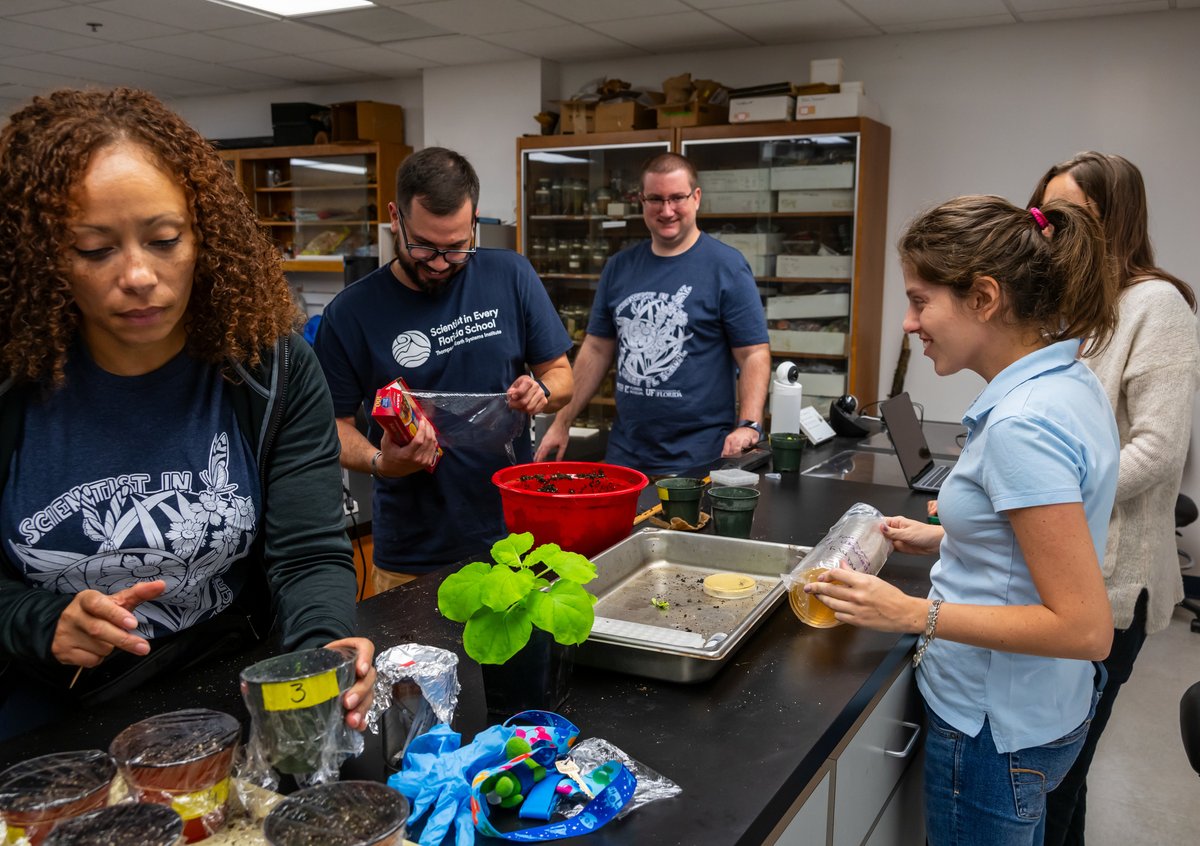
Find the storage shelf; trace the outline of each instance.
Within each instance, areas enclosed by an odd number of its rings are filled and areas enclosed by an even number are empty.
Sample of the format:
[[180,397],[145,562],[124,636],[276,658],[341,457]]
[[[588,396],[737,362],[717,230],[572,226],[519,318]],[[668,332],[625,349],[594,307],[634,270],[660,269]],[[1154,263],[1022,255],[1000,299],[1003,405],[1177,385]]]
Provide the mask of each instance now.
[[259,224],[264,226],[279,227],[308,226],[330,226],[338,224],[343,224],[355,226],[373,226],[377,222],[359,219],[329,218],[318,220],[284,221],[268,220],[260,220]]
[[707,211],[698,213],[698,219],[708,219],[712,218],[727,219],[761,219],[766,218],[791,219],[840,217],[852,218],[855,214],[851,209],[844,211],[798,212],[769,212],[747,213],[723,213]]
[[527,219],[531,222],[543,221],[548,222],[577,221],[643,221],[642,215],[627,215],[619,217],[614,217],[606,215],[530,215]]
[[601,274],[578,274],[556,273],[539,273],[540,278],[544,280],[575,280],[592,281],[599,280]]
[[590,401],[591,404],[605,406],[615,406],[615,398],[609,397],[593,397]]
[[285,272],[311,272],[334,273],[340,274],[344,273],[344,264],[340,258],[331,258],[327,259],[299,260],[286,260],[282,261],[282,267]]
[[807,278],[764,276],[755,277],[756,281],[766,283],[799,284],[803,285],[820,284],[841,284],[848,285],[852,284],[852,280],[844,277],[824,278]]
[[818,359],[836,361],[843,361],[849,357],[844,354],[829,354],[789,351],[782,351],[772,349],[769,354],[774,357],[795,357],[809,359]]
[[254,189],[256,193],[284,193],[311,192],[351,191],[374,190],[379,186],[375,183],[359,183],[355,184],[311,186],[292,186],[258,187]]

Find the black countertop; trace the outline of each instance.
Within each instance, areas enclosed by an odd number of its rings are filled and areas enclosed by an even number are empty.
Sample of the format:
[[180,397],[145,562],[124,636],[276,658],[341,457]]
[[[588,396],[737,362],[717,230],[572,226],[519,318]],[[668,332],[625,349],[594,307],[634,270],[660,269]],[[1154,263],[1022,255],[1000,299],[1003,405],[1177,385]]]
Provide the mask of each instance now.
[[[843,626],[819,631],[801,624],[783,602],[713,679],[696,684],[676,684],[577,666],[561,713],[581,727],[583,737],[603,737],[682,786],[680,797],[650,804],[588,836],[588,843],[728,844],[761,843],[881,689],[910,655],[915,636],[880,633]],[[156,680],[127,700],[79,714],[76,719],[0,744],[0,769],[24,758],[55,751],[106,746],[130,722],[164,711],[205,705],[249,721],[236,684],[238,671],[267,652],[261,646],[254,654],[212,663],[185,676]],[[924,519],[927,497],[902,487],[793,475],[761,478],[753,538],[813,546],[854,502],[870,503],[885,513]],[[487,724],[478,667],[461,651],[461,627],[441,617],[436,608],[436,591],[442,575],[434,574],[359,604],[359,630],[380,648],[414,641],[457,651],[463,688],[454,727],[467,739]],[[910,594],[926,594],[931,558],[893,554],[880,575]],[[368,734],[366,753],[343,768],[343,777],[384,778],[378,739]],[[806,467],[857,444],[838,439],[806,453]],[[655,502],[652,488],[643,493],[642,508]]]

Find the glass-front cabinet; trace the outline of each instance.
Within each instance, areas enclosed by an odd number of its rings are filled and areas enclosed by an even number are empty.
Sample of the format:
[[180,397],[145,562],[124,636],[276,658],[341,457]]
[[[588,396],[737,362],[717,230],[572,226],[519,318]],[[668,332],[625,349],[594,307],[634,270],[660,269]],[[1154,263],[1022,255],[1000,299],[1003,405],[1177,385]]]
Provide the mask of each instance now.
[[[518,139],[520,179],[519,249],[528,257],[548,289],[577,350],[583,339],[597,282],[610,254],[649,237],[641,215],[639,198],[641,166],[649,157],[673,149],[671,131],[639,132],[636,140],[621,141],[609,134],[601,144],[599,136],[586,136],[588,143],[580,144],[580,136]],[[614,412],[614,381],[611,373],[603,382],[597,396],[575,425],[607,429]]]
[[[775,122],[635,132],[517,139],[520,186],[519,245],[540,274],[574,338],[582,340],[599,270],[612,252],[648,236],[637,200],[642,162],[657,152],[671,150],[687,156],[697,168],[701,192],[699,228],[742,252],[751,268],[763,299],[774,364],[789,361],[799,365],[804,401],[827,416],[831,400],[849,391],[864,405],[878,399],[880,343],[890,128],[871,120],[857,119]],[[611,416],[610,384],[604,385],[594,417]]]
[[261,148],[225,151],[221,155],[229,161],[262,226],[266,227],[284,259],[285,270],[342,272],[343,257],[379,256],[378,225],[388,220],[387,203],[393,193],[396,169],[412,148],[403,145],[378,143]]

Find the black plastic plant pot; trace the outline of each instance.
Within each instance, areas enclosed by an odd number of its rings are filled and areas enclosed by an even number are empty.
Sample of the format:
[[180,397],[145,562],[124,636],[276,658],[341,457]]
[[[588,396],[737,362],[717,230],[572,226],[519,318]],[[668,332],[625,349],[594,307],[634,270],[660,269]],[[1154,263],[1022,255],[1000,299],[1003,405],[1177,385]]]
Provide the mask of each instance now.
[[700,504],[706,484],[700,479],[673,477],[659,480],[656,486],[664,517],[668,522],[677,516],[693,527],[700,524]]
[[116,764],[111,756],[99,750],[87,750],[46,755],[16,764],[0,773],[0,815],[7,827],[6,843],[14,843],[22,837],[37,846],[61,823],[106,805],[111,784],[116,774]]
[[178,846],[185,843],[183,818],[171,808],[159,804],[125,803],[102,809],[71,820],[58,826],[43,846]]
[[760,493],[757,489],[746,487],[721,487],[712,489],[709,493],[712,510],[713,527],[716,534],[729,537],[749,538],[752,527],[754,513]]
[[794,433],[772,433],[769,438],[772,455],[772,468],[778,472],[794,472],[799,471],[805,438],[801,435]]
[[346,731],[341,697],[354,684],[356,653],[352,650],[318,648],[290,653],[264,660],[245,669],[241,672],[242,694],[252,718],[251,741],[259,746],[268,764],[283,774],[300,775],[317,772],[330,757],[325,748],[332,743],[334,750],[348,745],[340,740]]
[[205,839],[223,828],[226,817],[233,757],[241,734],[241,725],[229,714],[206,709],[187,709],[155,716],[126,727],[111,743],[110,751],[137,801],[171,806],[183,819],[186,842],[191,843]]
[[381,783],[366,781],[345,781],[326,784],[298,791],[282,801],[273,809],[264,821],[263,833],[268,846],[401,846],[404,842],[409,806],[403,795]]
[[569,693],[569,683],[574,660],[575,647],[559,644],[549,633],[534,627],[528,644],[502,665],[481,664],[483,683],[488,713],[510,715],[532,709],[556,711]]

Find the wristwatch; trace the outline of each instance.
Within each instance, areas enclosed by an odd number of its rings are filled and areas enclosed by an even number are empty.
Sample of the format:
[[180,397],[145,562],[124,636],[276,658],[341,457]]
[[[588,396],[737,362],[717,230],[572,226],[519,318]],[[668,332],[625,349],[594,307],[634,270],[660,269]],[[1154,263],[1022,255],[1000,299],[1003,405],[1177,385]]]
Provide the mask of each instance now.
[[551,392],[542,380],[538,379],[533,379],[536,383],[542,390],[546,399],[549,400],[551,396]]
[[756,432],[760,440],[763,438],[764,434],[763,428],[760,422],[747,419],[743,419],[738,422],[736,428],[751,428]]

